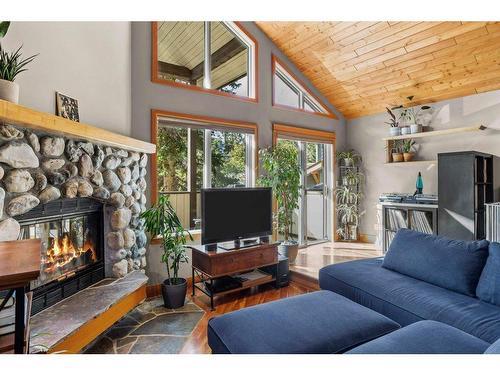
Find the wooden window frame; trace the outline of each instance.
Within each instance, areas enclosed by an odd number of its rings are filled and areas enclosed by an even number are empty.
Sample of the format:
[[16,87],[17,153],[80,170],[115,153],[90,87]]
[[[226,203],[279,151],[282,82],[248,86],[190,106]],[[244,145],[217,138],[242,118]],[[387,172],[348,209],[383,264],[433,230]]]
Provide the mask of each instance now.
[[250,39],[254,45],[254,59],[253,63],[254,69],[253,75],[254,79],[253,86],[254,86],[255,98],[242,96],[220,91],[215,89],[209,89],[202,87],[182,83],[160,78],[158,78],[158,36],[157,21],[153,21],[151,24],[151,42],[152,44],[151,81],[155,83],[180,88],[211,94],[248,102],[259,103],[259,48],[257,40],[250,34],[240,22],[234,20],[234,23],[248,39]]
[[[278,57],[272,54],[272,105],[273,107],[287,110],[320,116],[339,120],[338,117],[332,112],[330,110],[321,99],[320,99],[308,89],[306,84],[294,74],[290,70]],[[276,103],[275,96],[275,85],[276,74],[277,64],[300,85],[302,90],[309,96],[319,103],[324,109],[327,112],[325,113],[310,111],[282,104]]]
[[[323,131],[305,128],[279,123],[273,123],[272,130],[272,141],[273,147],[276,146],[279,137],[293,139],[309,142],[318,142],[332,145],[332,171],[334,179],[333,181],[334,185],[330,188],[335,189],[335,182],[336,174],[335,176],[336,156],[336,132]],[[336,206],[336,201],[332,190],[332,200],[333,204],[332,208],[333,212],[332,225],[331,229],[332,231],[330,242],[334,242],[337,238],[336,231],[337,227]],[[273,199],[273,212],[277,209],[275,201]],[[273,238],[277,238],[275,231],[273,231]]]
[[[256,179],[258,175],[258,150],[259,142],[258,125],[254,123],[240,121],[206,116],[180,113],[157,109],[153,109],[151,112],[151,143],[157,145],[158,121],[159,117],[167,117],[171,119],[177,119],[181,121],[194,121],[202,124],[213,125],[226,128],[229,130],[237,130],[239,129],[250,130],[253,135],[254,163],[254,175]],[[151,155],[151,172],[150,176],[151,192],[151,201],[153,204],[157,202],[158,194],[157,155],[156,153]]]

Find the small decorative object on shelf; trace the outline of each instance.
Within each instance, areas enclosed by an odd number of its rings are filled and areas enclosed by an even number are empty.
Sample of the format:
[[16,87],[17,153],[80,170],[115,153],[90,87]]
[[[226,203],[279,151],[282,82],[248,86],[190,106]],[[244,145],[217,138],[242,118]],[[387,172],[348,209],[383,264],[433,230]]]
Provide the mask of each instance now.
[[163,251],[161,261],[166,264],[168,279],[164,280],[162,284],[162,294],[165,307],[170,308],[178,308],[184,306],[187,287],[187,280],[178,276],[180,264],[188,262],[185,246],[188,236],[191,241],[193,239],[189,231],[184,229],[167,195],[159,195],[158,203],[141,214],[141,218],[145,220],[145,228],[150,233],[153,238],[161,236]]
[[[0,99],[8,101],[17,104],[19,100],[19,85],[13,81],[22,72],[27,70],[26,66],[34,60],[37,55],[33,55],[22,60],[21,46],[15,51],[10,53],[5,51],[0,42]],[[5,36],[11,23],[7,21],[2,21],[0,24],[0,40]]]
[[79,122],[79,114],[78,101],[75,99],[58,92],[56,92],[56,107],[57,111],[56,115],[66,118],[73,121]]
[[418,175],[416,181],[416,190],[415,194],[423,194],[423,186],[424,188],[423,182],[422,175],[421,177],[421,172],[418,172]]
[[397,136],[401,134],[401,130],[399,127],[399,123],[396,116],[392,110],[390,108],[386,107],[386,109],[390,117],[389,121],[385,122],[385,123],[390,125],[390,135],[393,136]]
[[336,154],[339,165],[340,172],[339,177],[339,184],[334,191],[337,203],[336,209],[337,217],[337,229],[336,233],[339,239],[343,241],[357,241],[359,236],[358,230],[359,224],[359,220],[363,213],[359,213],[359,206],[362,195],[361,187],[364,180],[364,176],[360,169],[359,164],[363,158],[353,149],[348,151],[341,151]]
[[416,143],[413,139],[404,139],[402,143],[401,149],[403,153],[403,157],[405,162],[407,162],[412,161],[415,155],[415,147],[414,147]]

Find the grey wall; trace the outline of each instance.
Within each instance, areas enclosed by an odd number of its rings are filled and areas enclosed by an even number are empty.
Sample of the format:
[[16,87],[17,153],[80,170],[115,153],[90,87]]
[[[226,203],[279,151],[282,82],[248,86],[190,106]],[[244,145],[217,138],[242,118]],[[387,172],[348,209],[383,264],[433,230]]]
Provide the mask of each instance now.
[[[257,39],[259,51],[258,71],[259,102],[255,103],[164,85],[151,83],[151,24],[147,22],[132,22],[132,136],[149,142],[151,138],[150,129],[151,109],[160,109],[183,113],[216,117],[251,122],[258,124],[259,130],[259,148],[271,146],[272,140],[272,123],[275,122],[309,128],[336,132],[337,140],[337,147],[343,148],[346,135],[343,116],[335,110],[334,106],[329,105],[330,109],[336,113],[340,120],[334,120],[321,116],[276,108],[272,107],[272,73],[271,54],[273,53],[285,63],[289,69],[307,84],[308,88],[326,104],[329,103],[289,61],[253,22],[244,22],[243,26]],[[160,263],[160,250],[158,246],[151,246],[148,255],[148,275],[152,284],[161,282],[165,277],[164,265]],[[190,277],[188,265],[184,265],[182,275]]]
[[[347,126],[347,140],[348,146],[360,152],[363,158],[363,166],[366,177],[365,190],[365,197],[363,201],[363,207],[365,214],[361,221],[360,232],[368,234],[373,241],[376,234],[376,206],[379,194],[389,192],[402,192],[413,193],[415,189],[415,182],[418,171],[422,172],[424,184],[424,193],[437,194],[437,164],[427,164],[418,166],[400,165],[384,165],[385,155],[383,137],[388,136],[388,125],[384,124],[387,119],[387,114],[383,113],[348,121]],[[434,109],[433,119],[430,126],[435,130],[457,127],[471,126],[477,124],[487,125],[489,129],[483,132],[463,133],[452,135],[417,139],[419,147],[417,158],[424,160],[436,160],[438,153],[443,152],[470,150],[481,151],[500,156],[500,90],[430,104]]]
[[130,27],[130,22],[13,22],[1,45],[7,50],[13,50],[23,45],[23,57],[39,53],[35,61],[28,66],[29,70],[20,74],[16,81],[20,86],[20,104],[46,112],[55,113],[55,92],[59,91],[79,100],[80,121],[129,136],[131,132],[130,116],[131,112]]

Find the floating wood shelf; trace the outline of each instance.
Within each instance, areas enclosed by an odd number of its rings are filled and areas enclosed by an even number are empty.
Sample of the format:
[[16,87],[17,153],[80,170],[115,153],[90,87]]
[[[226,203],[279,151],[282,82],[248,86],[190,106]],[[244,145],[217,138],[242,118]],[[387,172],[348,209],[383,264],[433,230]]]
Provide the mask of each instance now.
[[390,141],[408,139],[428,137],[435,136],[439,136],[455,134],[460,133],[467,132],[480,131],[488,128],[480,124],[475,126],[455,128],[424,132],[395,136],[383,138],[384,141]]
[[416,166],[422,164],[437,164],[437,160],[415,160],[417,161],[401,162],[389,162],[385,163],[385,165],[398,166]]
[[97,127],[73,121],[57,116],[5,101],[0,99],[0,122],[6,123],[45,132],[52,133],[78,140],[86,140],[100,144],[138,152],[152,154],[156,152],[156,145],[108,131]]

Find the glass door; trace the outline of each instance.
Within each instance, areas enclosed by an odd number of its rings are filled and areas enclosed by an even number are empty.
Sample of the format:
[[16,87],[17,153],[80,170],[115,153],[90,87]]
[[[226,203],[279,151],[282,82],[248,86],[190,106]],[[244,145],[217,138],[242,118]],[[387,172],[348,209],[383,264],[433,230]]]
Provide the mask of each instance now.
[[[296,150],[301,170],[301,184],[302,188],[299,200],[299,207],[294,213],[291,237],[298,241],[300,246],[305,246],[316,243],[327,241],[331,239],[331,232],[333,212],[331,194],[333,183],[333,176],[331,160],[332,160],[332,145],[319,143],[288,139],[278,138],[278,143],[287,145]],[[280,233],[277,239],[281,239]]]

